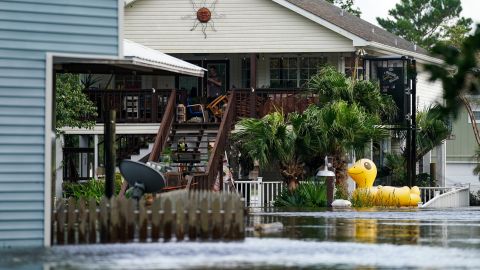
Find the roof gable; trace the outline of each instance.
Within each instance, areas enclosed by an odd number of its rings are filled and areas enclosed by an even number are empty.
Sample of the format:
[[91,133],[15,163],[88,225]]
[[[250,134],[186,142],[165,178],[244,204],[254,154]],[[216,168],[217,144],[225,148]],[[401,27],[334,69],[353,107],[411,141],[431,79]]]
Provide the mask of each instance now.
[[305,12],[297,12],[305,16],[312,15],[319,17],[332,26],[340,29],[349,34],[349,36],[345,35],[342,31],[336,31],[339,33],[349,38],[353,35],[360,40],[364,40],[368,42],[374,42],[399,49],[421,54],[428,55],[428,51],[412,43],[362,19],[349,13],[334,5],[323,0],[271,0],[285,7],[292,9],[298,8]]

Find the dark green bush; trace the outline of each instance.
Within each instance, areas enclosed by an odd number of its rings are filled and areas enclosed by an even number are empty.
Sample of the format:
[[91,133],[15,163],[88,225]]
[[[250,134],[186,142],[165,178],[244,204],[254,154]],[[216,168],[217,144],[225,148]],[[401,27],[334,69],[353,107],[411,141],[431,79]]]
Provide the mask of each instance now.
[[311,208],[326,207],[327,203],[326,184],[322,181],[309,181],[301,183],[292,193],[286,187],[282,192],[282,193],[275,198],[274,206],[279,207],[300,207]]
[[[104,195],[105,189],[105,180],[101,179],[97,180],[92,179],[84,183],[64,183],[63,187],[64,191],[63,195],[67,198],[72,197],[76,199],[83,198],[85,199],[94,198],[99,202]],[[115,196],[119,193],[122,183],[122,179],[121,175],[117,173],[115,176]]]

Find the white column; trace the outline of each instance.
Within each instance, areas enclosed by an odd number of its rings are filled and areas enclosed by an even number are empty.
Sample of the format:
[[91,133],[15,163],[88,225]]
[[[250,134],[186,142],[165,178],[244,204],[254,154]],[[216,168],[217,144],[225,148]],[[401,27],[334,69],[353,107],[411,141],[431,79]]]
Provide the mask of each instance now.
[[425,155],[424,155],[422,159],[423,161],[423,167],[422,169],[423,173],[430,173],[431,154],[431,151],[429,152]]
[[55,144],[55,157],[56,161],[55,166],[55,197],[57,198],[61,198],[62,196],[63,173],[63,153],[64,139],[64,135],[58,135],[60,136],[56,137]]
[[442,144],[436,147],[436,153],[437,157],[436,166],[436,180],[439,186],[444,187],[446,186],[446,141],[443,141]]
[[98,151],[99,153],[98,144],[98,135],[94,135],[94,158],[93,175],[94,179],[98,180],[97,179],[97,172],[99,160],[98,159]]
[[[79,160],[80,164],[79,165],[79,173],[82,178],[82,176],[86,176],[89,174],[88,169],[88,155],[82,153]],[[82,148],[88,148],[88,135],[80,135],[79,138],[79,147]]]

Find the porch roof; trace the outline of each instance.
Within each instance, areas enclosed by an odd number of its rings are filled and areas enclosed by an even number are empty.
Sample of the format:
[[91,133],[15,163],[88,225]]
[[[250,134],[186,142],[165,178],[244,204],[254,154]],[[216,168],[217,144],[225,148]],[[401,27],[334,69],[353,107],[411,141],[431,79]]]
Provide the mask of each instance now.
[[114,73],[117,74],[131,74],[133,72],[144,75],[153,74],[157,75],[182,74],[200,77],[204,76],[205,69],[192,64],[161,52],[129,40],[125,39],[123,43],[123,57],[115,57],[107,58],[100,56],[91,55],[79,57],[80,56],[63,55],[60,54],[55,57],[55,68],[57,72],[89,73],[106,74]]
[[127,39],[124,39],[124,58],[132,60],[133,65],[134,64],[151,66],[159,69],[171,71],[176,73],[180,73],[199,77],[203,77],[205,69],[192,64],[169,55],[163,53],[154,49],[144,46],[140,44]]

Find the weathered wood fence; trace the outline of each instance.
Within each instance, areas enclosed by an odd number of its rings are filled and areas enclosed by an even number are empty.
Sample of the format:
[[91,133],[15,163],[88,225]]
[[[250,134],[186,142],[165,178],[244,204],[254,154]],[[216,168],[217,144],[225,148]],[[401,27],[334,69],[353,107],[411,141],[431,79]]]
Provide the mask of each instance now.
[[194,241],[237,240],[244,239],[245,234],[244,219],[244,209],[242,199],[237,194],[217,193],[202,191],[198,192],[176,191],[163,194],[157,198],[148,206],[143,198],[139,203],[131,199],[117,198],[108,199],[103,198],[99,204],[93,199],[88,200],[82,199],[76,200],[72,198],[57,200],[52,219],[52,243],[56,245],[73,244],[117,243],[138,242],[154,242],[175,240],[179,241],[186,240]]

